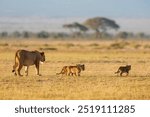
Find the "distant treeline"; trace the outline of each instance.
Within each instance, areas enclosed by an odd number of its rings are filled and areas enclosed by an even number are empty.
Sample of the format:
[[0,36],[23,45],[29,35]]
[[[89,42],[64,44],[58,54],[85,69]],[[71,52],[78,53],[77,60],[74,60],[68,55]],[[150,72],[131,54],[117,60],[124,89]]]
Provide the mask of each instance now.
[[120,38],[124,39],[137,38],[150,38],[150,35],[148,35],[143,32],[136,33],[136,34],[132,32],[120,31],[120,32],[118,31],[112,34],[110,30],[114,30],[115,31],[119,29],[120,27],[115,21],[107,18],[101,17],[95,17],[86,20],[81,24],[82,23],[75,22],[68,24],[63,24],[65,25],[61,26],[67,30],[69,29],[70,33],[60,32],[52,32],[42,31],[35,33],[27,31],[25,31],[21,32],[17,31],[10,33],[9,33],[6,31],[0,32],[0,38],[30,38],[34,37],[39,38],[75,38],[86,38],[88,39],[93,38],[97,39],[108,38]]
[[2,31],[4,32],[0,32],[0,38],[42,38],[40,39],[52,38],[57,39],[62,38],[83,38],[88,39],[92,38],[99,39],[103,39],[107,38],[109,39],[120,38],[125,39],[140,38],[138,39],[142,38],[146,39],[150,38],[150,35],[148,35],[142,32],[137,33],[127,32],[119,32],[115,34],[103,33],[101,33],[101,37],[95,37],[95,34],[91,33],[85,33],[83,34],[79,32],[72,33],[58,32],[52,32],[42,31],[35,33],[36,32],[32,33],[34,32],[25,31],[21,32],[17,31],[10,33],[6,31]]

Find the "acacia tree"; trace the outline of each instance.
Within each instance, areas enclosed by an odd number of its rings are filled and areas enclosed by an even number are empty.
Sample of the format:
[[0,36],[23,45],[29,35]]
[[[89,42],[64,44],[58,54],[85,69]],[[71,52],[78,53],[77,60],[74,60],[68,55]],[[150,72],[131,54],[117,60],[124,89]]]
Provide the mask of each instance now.
[[62,26],[65,28],[71,29],[70,30],[73,34],[77,34],[80,33],[81,34],[86,32],[87,30],[88,32],[88,28],[85,26],[79,23],[75,22],[71,24],[66,24]]
[[79,23],[75,22],[76,23],[73,23],[74,28],[78,29],[80,32],[84,32],[88,31],[88,28],[85,26]]
[[96,37],[101,37],[101,33],[107,33],[105,32],[109,29],[115,29],[115,30],[119,29],[119,25],[118,24],[117,25],[115,21],[107,18],[101,17],[94,17],[96,18],[91,18],[86,20],[84,23],[84,24],[96,32]]
[[65,24],[64,23],[63,28],[67,28],[70,29],[71,32],[73,32],[73,28],[74,28],[73,24]]

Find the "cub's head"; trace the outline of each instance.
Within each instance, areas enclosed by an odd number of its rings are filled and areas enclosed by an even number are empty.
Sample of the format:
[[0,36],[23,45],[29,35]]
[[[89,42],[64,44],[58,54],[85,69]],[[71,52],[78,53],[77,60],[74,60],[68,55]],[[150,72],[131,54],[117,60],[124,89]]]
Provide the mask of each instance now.
[[77,67],[81,69],[83,72],[85,69],[85,65],[83,64],[77,64]]
[[40,52],[41,58],[40,56],[40,61],[43,62],[45,61],[45,56],[44,52]]
[[126,68],[129,70],[131,70],[131,65],[126,65]]

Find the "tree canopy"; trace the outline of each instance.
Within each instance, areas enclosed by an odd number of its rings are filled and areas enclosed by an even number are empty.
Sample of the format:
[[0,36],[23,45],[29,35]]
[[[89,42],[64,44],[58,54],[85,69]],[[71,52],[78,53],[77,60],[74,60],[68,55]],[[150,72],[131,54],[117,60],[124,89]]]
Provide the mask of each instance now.
[[75,22],[71,24],[66,24],[62,26],[65,28],[67,28],[73,30],[71,29],[76,29],[83,32],[85,32],[89,29],[87,27],[77,22]]
[[107,18],[101,17],[94,17],[96,18],[91,18],[86,20],[84,23],[84,24],[96,32],[96,37],[99,37],[102,32],[104,32],[104,33],[109,29],[115,29],[116,30],[120,28],[120,26],[113,20]]

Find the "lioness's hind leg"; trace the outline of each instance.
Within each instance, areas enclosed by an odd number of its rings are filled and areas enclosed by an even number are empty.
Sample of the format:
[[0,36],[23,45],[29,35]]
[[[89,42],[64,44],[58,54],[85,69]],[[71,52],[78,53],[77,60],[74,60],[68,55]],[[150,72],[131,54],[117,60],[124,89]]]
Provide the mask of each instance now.
[[23,66],[24,65],[20,65],[18,68],[18,75],[20,76],[24,76],[22,75],[21,74],[20,72]]
[[15,63],[15,65],[13,65],[13,69],[12,72],[14,72],[14,75],[17,76],[16,69],[18,65],[18,64]]

